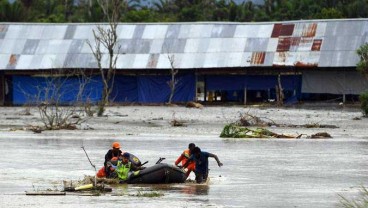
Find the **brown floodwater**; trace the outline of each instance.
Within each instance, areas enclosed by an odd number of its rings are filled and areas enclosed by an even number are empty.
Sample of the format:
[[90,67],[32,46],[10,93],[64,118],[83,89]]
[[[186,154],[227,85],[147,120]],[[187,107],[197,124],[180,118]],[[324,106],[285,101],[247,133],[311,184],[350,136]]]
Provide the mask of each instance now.
[[[338,138],[322,140],[301,139],[297,140],[243,139],[222,139],[215,136],[204,136],[194,137],[154,135],[136,136],[127,136],[121,141],[123,148],[139,157],[142,162],[149,161],[146,166],[153,165],[161,156],[166,158],[163,162],[172,164],[190,142],[196,143],[202,150],[217,154],[220,160],[225,164],[222,168],[218,167],[214,159],[210,158],[210,182],[208,186],[189,183],[179,184],[147,185],[119,185],[113,187],[113,192],[98,196],[83,196],[69,193],[65,196],[26,196],[24,191],[32,191],[52,189],[62,190],[62,180],[81,180],[86,175],[93,175],[94,171],[80,146],[85,147],[92,161],[99,167],[103,166],[104,155],[113,141],[98,136],[86,138],[81,134],[59,136],[48,133],[42,137],[38,136],[33,138],[19,136],[0,140],[0,207],[158,207],[162,208],[169,207],[336,207],[339,203],[340,198],[339,194],[349,197],[356,196],[361,185],[368,186],[368,139]],[[149,193],[156,192],[164,195],[160,197],[137,197],[137,193]]]

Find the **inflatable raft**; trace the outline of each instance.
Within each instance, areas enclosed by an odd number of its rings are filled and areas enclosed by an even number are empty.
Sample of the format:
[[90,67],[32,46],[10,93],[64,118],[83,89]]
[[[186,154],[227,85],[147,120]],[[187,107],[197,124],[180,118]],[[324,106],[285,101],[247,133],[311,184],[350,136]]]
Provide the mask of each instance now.
[[149,167],[145,168],[144,170],[140,170],[138,174],[132,174],[128,180],[127,179],[126,183],[133,184],[157,184],[178,183],[183,183],[186,179],[185,172],[181,169],[176,166],[167,164],[165,163],[159,163]]

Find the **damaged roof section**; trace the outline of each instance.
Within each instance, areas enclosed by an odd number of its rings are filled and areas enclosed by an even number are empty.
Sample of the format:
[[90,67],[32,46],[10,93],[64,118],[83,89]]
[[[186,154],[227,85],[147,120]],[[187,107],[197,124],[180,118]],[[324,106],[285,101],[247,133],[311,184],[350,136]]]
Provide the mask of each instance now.
[[[348,19],[346,20],[319,20],[255,23],[235,23],[211,22],[193,23],[119,24],[117,31],[120,50],[116,49],[118,56],[118,69],[170,69],[168,57],[173,57],[175,67],[179,69],[202,68],[259,67],[355,67],[359,59],[355,51],[368,40],[368,19]],[[13,69],[22,69],[29,70],[50,69],[63,67],[68,68],[95,68],[97,65],[87,41],[94,43],[93,31],[97,26],[93,24],[42,24],[36,23],[32,24],[2,23],[0,27],[0,60],[0,70]],[[108,50],[103,50],[105,57]],[[102,66],[108,66],[104,62]],[[109,26],[105,23],[104,28]]]

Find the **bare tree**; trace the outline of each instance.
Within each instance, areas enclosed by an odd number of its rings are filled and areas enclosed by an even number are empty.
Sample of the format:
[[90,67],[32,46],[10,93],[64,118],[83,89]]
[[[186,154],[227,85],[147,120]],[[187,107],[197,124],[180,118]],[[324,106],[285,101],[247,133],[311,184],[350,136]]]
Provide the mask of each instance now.
[[[172,102],[173,97],[175,93],[176,87],[179,82],[180,81],[176,79],[176,75],[177,75],[179,71],[176,67],[176,59],[175,54],[172,53],[172,48],[174,44],[173,42],[168,42],[163,45],[164,54],[165,53],[167,54],[167,58],[169,62],[170,68],[170,72],[171,78],[167,83],[170,89],[170,96],[169,94],[168,104],[171,104]],[[172,44],[169,44],[170,43]]]
[[277,78],[278,82],[275,88],[276,88],[276,95],[277,105],[279,106],[283,106],[283,102],[284,96],[281,80],[281,76],[279,73]]
[[175,67],[175,55],[171,54],[167,54],[169,55],[167,56],[170,64],[170,68],[171,80],[167,82],[170,88],[170,94],[168,102],[168,104],[171,104],[172,102],[173,96],[175,92],[176,86],[178,82],[178,79],[177,81],[176,76],[179,70]]
[[[46,72],[42,75],[43,79],[42,83],[31,87],[35,88],[36,93],[30,94],[27,90],[23,89],[19,85],[18,87],[26,97],[28,101],[28,105],[32,105],[36,106],[39,113],[41,122],[43,123],[43,127],[33,127],[30,129],[39,131],[46,130],[71,129],[75,129],[77,124],[84,122],[83,115],[84,110],[80,110],[80,107],[84,107],[85,100],[89,100],[89,96],[85,92],[85,87],[90,81],[90,77],[87,77],[83,71],[82,73],[75,71],[52,70]],[[75,95],[74,99],[68,103],[63,100],[65,96]],[[75,78],[78,78],[78,82],[74,82]],[[72,78],[74,81],[69,82]]]
[[[102,95],[101,101],[98,104],[98,111],[97,115],[102,116],[105,110],[105,106],[109,104],[109,97],[112,91],[112,88],[114,84],[114,80],[116,68],[116,64],[118,57],[118,53],[114,52],[119,51],[121,46],[118,43],[118,38],[117,31],[118,21],[120,16],[121,4],[122,0],[97,0],[98,3],[102,9],[104,13],[105,17],[108,22],[108,25],[98,25],[96,29],[93,30],[94,39],[95,43],[94,45],[89,41],[87,41],[97,62],[97,65],[100,72],[103,84]],[[103,48],[107,49],[108,55],[108,64],[107,68],[103,68]]]

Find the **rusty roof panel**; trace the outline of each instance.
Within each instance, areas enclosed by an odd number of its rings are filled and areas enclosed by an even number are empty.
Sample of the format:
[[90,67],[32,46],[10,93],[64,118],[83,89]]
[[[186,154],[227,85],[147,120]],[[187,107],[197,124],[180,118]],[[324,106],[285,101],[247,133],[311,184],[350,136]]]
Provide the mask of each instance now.
[[313,44],[313,38],[305,37],[301,38],[300,37],[300,41],[298,47],[297,45],[297,50],[294,51],[311,51],[311,48]]
[[272,32],[271,37],[290,36],[293,34],[294,29],[295,25],[293,24],[274,24],[274,27]]
[[272,38],[276,38],[280,36],[281,31],[282,27],[282,24],[274,24],[273,30],[271,36]]
[[301,37],[290,37],[290,46],[289,51],[297,51],[297,50],[299,47],[301,41]]
[[313,67],[318,66],[319,56],[320,58],[320,52],[278,52],[276,53],[275,53],[273,65],[276,66],[288,66],[307,67]]
[[250,63],[252,65],[263,65],[265,60],[266,52],[253,52],[252,55]]
[[323,40],[321,39],[314,39],[313,42],[311,49],[313,51],[320,51],[322,43]]
[[305,37],[314,37],[316,35],[317,27],[317,23],[312,23],[308,24],[305,24],[305,27],[303,29],[302,36]]
[[291,42],[291,37],[280,37],[278,43],[276,51],[279,52],[289,51],[290,50]]
[[18,54],[11,54],[7,65],[6,68],[9,69],[15,69],[16,66],[20,55]]
[[[137,24],[119,24],[118,31],[121,48],[119,52],[118,66],[125,69],[134,68],[168,68],[166,53],[175,54],[178,59],[178,65],[185,68],[226,67],[270,66],[274,65],[293,66],[324,66],[355,67],[357,60],[356,49],[363,43],[368,41],[368,20],[361,19],[357,20],[315,20],[293,21],[281,23],[181,23]],[[85,43],[88,38],[94,46],[92,30],[97,26],[93,24],[41,24],[5,23],[0,25],[0,53],[2,58],[6,57],[6,61],[0,59],[0,66],[7,67],[11,55],[17,59],[15,69],[21,69],[29,65],[29,69],[54,68],[59,65],[70,67],[96,67],[90,47]],[[106,65],[108,59],[107,50],[103,49],[103,65]],[[101,23],[104,28],[109,25]],[[156,62],[151,58],[158,58]]]
[[295,25],[293,24],[283,24],[281,28],[281,30],[279,34],[279,36],[291,36],[293,33]]

